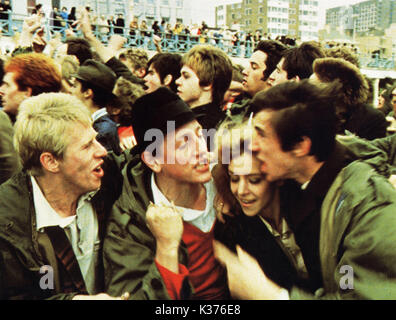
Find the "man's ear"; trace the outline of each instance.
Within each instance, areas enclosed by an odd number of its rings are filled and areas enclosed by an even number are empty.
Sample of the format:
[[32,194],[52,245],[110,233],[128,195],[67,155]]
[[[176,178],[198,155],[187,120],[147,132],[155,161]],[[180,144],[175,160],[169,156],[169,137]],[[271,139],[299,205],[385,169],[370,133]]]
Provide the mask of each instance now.
[[55,173],[59,172],[59,163],[58,159],[54,157],[54,155],[48,152],[43,152],[40,156],[40,162],[44,170],[53,173]]
[[154,157],[152,153],[148,151],[144,151],[141,155],[141,159],[153,172],[158,173],[160,172],[162,168],[161,164],[156,157]]
[[296,157],[303,157],[309,155],[311,150],[312,142],[310,138],[305,136],[304,136],[302,140],[296,144],[292,152]]
[[88,99],[92,99],[94,94],[92,89],[88,88],[87,90],[82,93],[84,98],[88,100]]
[[135,69],[135,74],[140,78],[142,78],[146,76],[146,69],[142,67],[143,68],[140,68],[136,70]]
[[32,88],[31,87],[27,87],[25,91],[26,93],[27,98],[31,97],[32,95]]
[[169,86],[171,83],[173,78],[171,74],[170,74],[166,75],[166,76],[163,81],[163,83],[165,86]]
[[210,85],[202,86],[200,87],[204,90],[202,91],[210,91],[211,92],[212,91],[212,87],[213,87],[211,83]]

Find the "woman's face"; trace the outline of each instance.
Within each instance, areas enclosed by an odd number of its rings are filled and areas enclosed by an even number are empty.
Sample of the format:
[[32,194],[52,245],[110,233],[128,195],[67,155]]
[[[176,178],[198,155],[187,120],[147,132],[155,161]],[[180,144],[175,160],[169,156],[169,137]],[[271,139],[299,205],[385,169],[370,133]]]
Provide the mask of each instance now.
[[268,200],[271,195],[269,189],[269,183],[265,180],[265,176],[260,171],[260,161],[255,157],[248,153],[244,153],[244,154],[232,160],[228,168],[230,179],[230,185],[231,191],[239,203],[245,215],[250,216],[254,216],[258,214],[268,202]]

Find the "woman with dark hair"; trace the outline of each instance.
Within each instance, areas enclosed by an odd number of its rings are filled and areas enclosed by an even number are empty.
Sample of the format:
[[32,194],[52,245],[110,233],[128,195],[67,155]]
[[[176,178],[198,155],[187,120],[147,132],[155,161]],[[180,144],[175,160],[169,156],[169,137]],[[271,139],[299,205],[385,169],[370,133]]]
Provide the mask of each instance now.
[[223,216],[224,223],[218,222],[215,228],[215,238],[236,253],[236,246],[239,246],[257,260],[264,273],[272,280],[282,287],[289,288],[296,284],[304,286],[304,280],[307,276],[307,272],[301,252],[287,223],[280,213],[278,189],[276,184],[268,182],[260,170],[261,163],[248,148],[253,133],[251,126],[244,125],[237,127],[231,123],[224,123],[217,134],[217,150],[219,163],[212,171],[216,186],[222,200],[230,206],[233,217]]

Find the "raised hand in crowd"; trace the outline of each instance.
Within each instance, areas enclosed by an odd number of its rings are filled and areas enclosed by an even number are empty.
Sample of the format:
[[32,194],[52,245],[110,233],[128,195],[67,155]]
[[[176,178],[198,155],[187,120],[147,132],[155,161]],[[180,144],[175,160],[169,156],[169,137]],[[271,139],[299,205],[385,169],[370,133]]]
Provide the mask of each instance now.
[[41,16],[37,15],[29,17],[28,17],[24,19],[21,35],[18,46],[23,47],[28,47],[32,45],[33,43],[33,38],[35,34],[40,28],[43,29],[41,20]]
[[155,237],[157,246],[156,255],[156,260],[163,266],[175,273],[179,273],[178,266],[178,251],[183,232],[183,220],[181,215],[176,208],[163,205],[159,206],[151,203],[146,213],[147,223],[150,230]]
[[116,52],[122,49],[127,40],[126,38],[117,34],[115,34],[111,36],[108,43],[108,47]]

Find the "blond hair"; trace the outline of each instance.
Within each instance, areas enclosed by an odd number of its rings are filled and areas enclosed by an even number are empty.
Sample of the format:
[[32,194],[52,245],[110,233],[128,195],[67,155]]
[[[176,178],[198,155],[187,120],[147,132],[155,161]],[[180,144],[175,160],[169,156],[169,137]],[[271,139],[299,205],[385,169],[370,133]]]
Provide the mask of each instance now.
[[147,52],[144,50],[140,48],[129,48],[120,53],[119,57],[121,60],[124,59],[128,61],[129,61],[133,68],[137,70],[141,68],[147,68],[148,61],[149,61]]
[[16,150],[19,154],[22,161],[23,168],[30,174],[34,176],[43,175],[40,157],[43,152],[48,152],[52,154],[57,158],[62,159],[69,142],[69,134],[72,125],[78,122],[85,126],[92,126],[92,120],[88,110],[82,102],[77,98],[68,94],[60,93],[46,93],[27,99],[21,104],[15,125],[14,144]]

